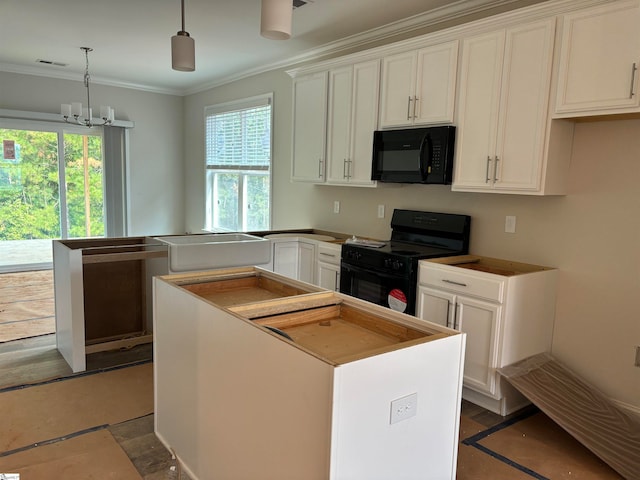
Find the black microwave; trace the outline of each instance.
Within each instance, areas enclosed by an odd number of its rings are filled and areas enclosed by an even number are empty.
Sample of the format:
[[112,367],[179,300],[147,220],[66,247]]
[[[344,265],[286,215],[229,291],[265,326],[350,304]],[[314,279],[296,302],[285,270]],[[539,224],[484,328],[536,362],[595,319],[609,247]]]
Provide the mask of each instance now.
[[372,179],[382,182],[399,183],[451,184],[454,152],[455,134],[455,125],[394,130],[375,131],[373,141]]

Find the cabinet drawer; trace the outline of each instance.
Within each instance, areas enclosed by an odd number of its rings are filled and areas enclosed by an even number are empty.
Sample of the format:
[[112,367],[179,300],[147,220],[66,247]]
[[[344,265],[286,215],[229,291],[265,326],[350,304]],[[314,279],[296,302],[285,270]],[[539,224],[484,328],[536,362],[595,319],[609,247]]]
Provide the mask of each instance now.
[[329,243],[319,242],[318,245],[318,261],[336,265],[339,265],[341,260],[341,245],[333,244]]
[[434,268],[426,267],[420,267],[419,283],[431,286],[440,289],[444,289],[458,293],[477,297],[497,302],[502,303],[503,299],[505,281],[498,278],[493,278],[484,274],[480,275],[471,273],[461,268],[451,267],[438,267]]

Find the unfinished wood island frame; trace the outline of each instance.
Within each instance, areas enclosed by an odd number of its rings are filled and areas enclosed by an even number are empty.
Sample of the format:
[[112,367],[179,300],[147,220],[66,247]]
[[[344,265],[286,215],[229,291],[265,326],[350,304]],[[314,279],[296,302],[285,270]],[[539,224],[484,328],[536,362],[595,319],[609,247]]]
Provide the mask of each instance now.
[[167,246],[160,245],[150,237],[128,237],[124,238],[106,238],[53,240],[53,259],[57,348],[74,372],[86,371],[86,354],[152,342],[152,333],[151,282],[152,275],[167,274]]
[[[182,467],[193,479],[332,480],[352,478],[381,479],[455,479],[465,334],[341,294],[324,290],[256,267],[154,277],[154,318],[155,432],[164,444],[176,455]],[[416,393],[415,415],[391,424],[391,402]],[[289,336],[291,340],[268,328],[274,328]]]

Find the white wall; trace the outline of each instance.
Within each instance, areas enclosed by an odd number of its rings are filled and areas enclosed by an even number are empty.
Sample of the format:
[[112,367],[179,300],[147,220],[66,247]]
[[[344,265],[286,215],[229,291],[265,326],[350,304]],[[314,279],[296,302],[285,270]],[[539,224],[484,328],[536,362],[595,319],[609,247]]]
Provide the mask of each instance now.
[[[182,97],[107,86],[92,83],[91,92],[94,109],[102,104],[111,105],[115,110],[117,119],[135,121],[135,126],[130,132],[129,196],[130,204],[130,235],[182,233],[185,229],[183,220],[184,204],[183,171],[183,126]],[[74,101],[84,101],[86,93],[82,82],[47,78],[36,76],[0,72],[0,108],[49,113],[60,113],[60,104]]]

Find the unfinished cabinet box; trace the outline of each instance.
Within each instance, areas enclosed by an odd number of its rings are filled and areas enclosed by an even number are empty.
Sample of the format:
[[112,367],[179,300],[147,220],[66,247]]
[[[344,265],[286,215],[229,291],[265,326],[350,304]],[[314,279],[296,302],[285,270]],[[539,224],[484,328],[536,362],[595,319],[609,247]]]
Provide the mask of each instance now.
[[59,240],[53,242],[54,281],[56,320],[56,340],[58,349],[74,372],[84,371],[86,367],[86,354],[94,352],[151,342],[151,308],[147,299],[150,295],[152,274],[167,274],[167,247],[156,245],[144,237]]
[[172,275],[154,278],[155,432],[164,444],[175,453],[185,471],[194,479],[275,479],[455,479],[465,334],[334,292],[311,290],[315,287],[255,267],[186,275]]

